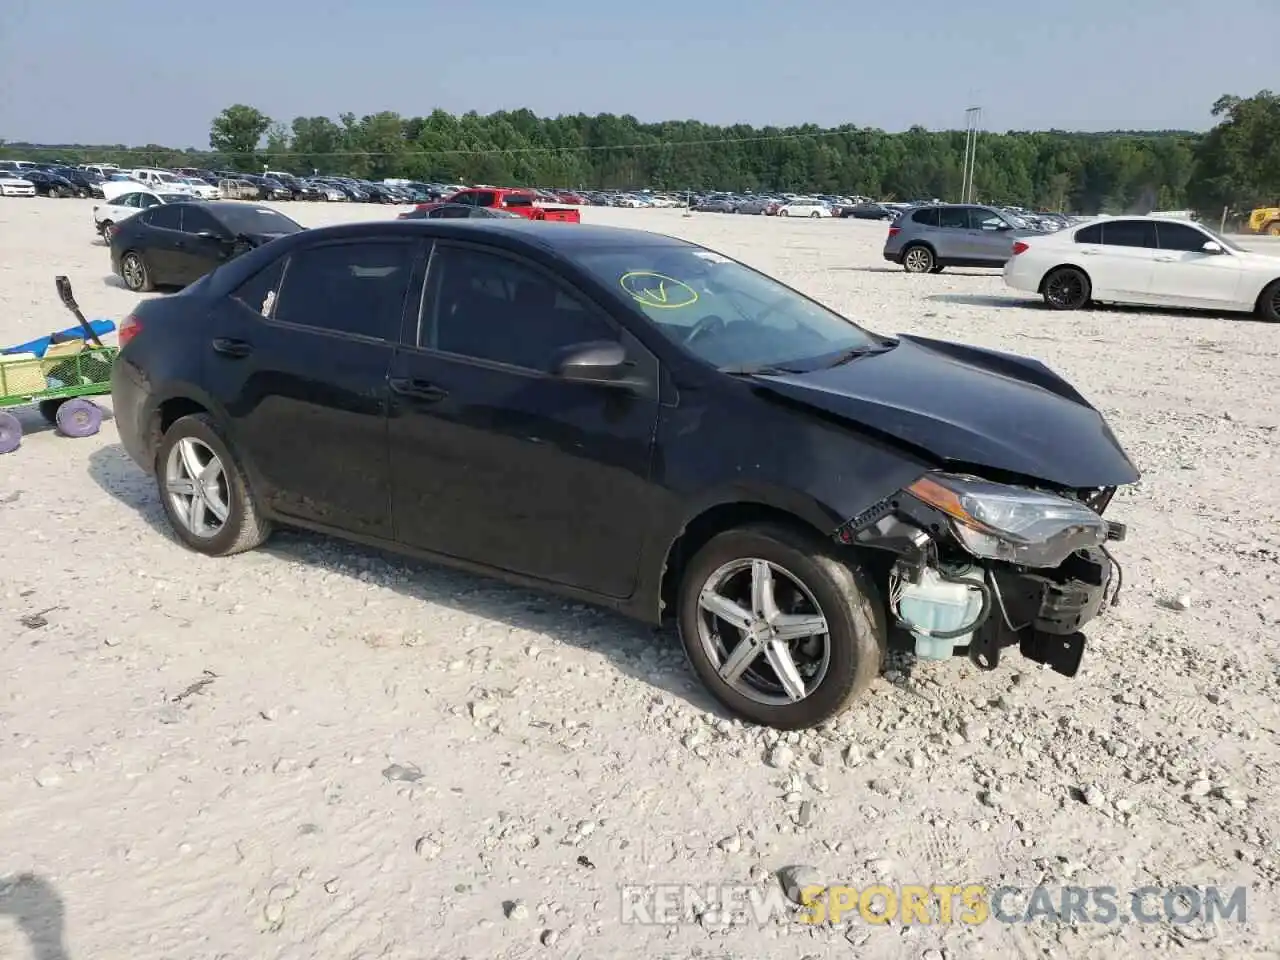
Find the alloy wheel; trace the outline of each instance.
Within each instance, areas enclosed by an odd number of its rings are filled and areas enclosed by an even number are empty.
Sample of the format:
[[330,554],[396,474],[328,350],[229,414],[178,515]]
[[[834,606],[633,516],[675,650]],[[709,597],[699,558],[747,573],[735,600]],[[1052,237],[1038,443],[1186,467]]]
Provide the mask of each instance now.
[[909,272],[924,273],[929,271],[932,266],[932,256],[926,248],[917,246],[908,250],[904,258],[904,266]]
[[192,536],[202,539],[210,539],[221,531],[230,513],[230,490],[224,466],[211,447],[195,437],[184,437],[173,446],[168,455],[165,467],[165,487],[174,514]]
[[1084,282],[1082,277],[1074,270],[1064,270],[1056,273],[1047,280],[1045,287],[1045,296],[1051,305],[1060,308],[1074,308],[1082,305],[1085,294]]
[[776,563],[756,558],[742,558],[722,565],[707,578],[699,594],[697,623],[699,643],[721,680],[743,696],[761,704],[773,706],[797,703],[812,694],[823,682],[830,664],[831,648],[827,620],[812,592],[793,574]]
[[130,253],[125,256],[122,262],[121,269],[124,280],[129,289],[136,291],[141,290],[145,283],[145,267],[137,254]]

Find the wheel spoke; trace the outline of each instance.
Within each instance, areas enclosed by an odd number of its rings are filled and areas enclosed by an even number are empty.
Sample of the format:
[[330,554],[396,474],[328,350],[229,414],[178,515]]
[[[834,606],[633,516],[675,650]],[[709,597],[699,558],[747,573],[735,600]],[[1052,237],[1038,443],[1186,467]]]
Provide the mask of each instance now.
[[734,648],[721,666],[719,672],[720,677],[727,683],[734,684],[759,656],[761,651],[758,639],[753,634],[746,634]]
[[191,480],[184,478],[174,478],[166,481],[166,489],[171,494],[184,497],[193,497],[197,495],[195,485]]
[[773,571],[768,562],[761,560],[753,560],[751,570],[751,600],[753,613],[770,622],[779,616],[775,593]]
[[773,629],[773,634],[777,639],[785,641],[803,639],[827,634],[828,629],[825,617],[819,614],[803,615],[779,615],[771,620],[770,625]]
[[193,483],[198,483],[200,477],[203,472],[203,466],[200,462],[196,449],[196,443],[187,437],[178,442],[179,454],[184,472]]
[[197,494],[190,500],[189,515],[189,523],[191,531],[198,535],[204,535],[207,525],[208,510],[204,498]]
[[206,491],[205,502],[207,508],[220,523],[226,522],[229,514],[229,506],[216,491]]
[[208,487],[216,483],[222,473],[222,466],[216,456],[211,458],[200,473],[198,479],[201,485]]
[[711,589],[707,587],[700,595],[699,604],[702,609],[718,617],[737,629],[744,632],[748,630],[753,620],[751,613],[732,601]]
[[793,701],[802,700],[806,695],[806,685],[797,668],[789,647],[784,641],[772,640],[765,649],[766,659],[776,674],[787,696]]

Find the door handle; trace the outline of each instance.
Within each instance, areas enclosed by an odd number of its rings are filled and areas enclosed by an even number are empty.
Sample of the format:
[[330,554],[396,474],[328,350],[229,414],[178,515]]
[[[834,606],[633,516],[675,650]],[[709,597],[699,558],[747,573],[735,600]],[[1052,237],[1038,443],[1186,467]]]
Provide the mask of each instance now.
[[1159,256],[1155,258],[1155,262],[1166,263],[1172,263],[1176,261],[1176,258],[1169,256]]
[[1093,256],[1097,255],[1097,251],[1086,249],[1080,250],[1081,256]]
[[437,402],[446,398],[449,394],[444,390],[426,380],[414,378],[391,378],[389,382],[391,390],[400,395],[427,402]]
[[245,341],[231,338],[214,338],[211,343],[214,351],[222,355],[233,358],[243,358],[249,356],[252,352],[252,345]]

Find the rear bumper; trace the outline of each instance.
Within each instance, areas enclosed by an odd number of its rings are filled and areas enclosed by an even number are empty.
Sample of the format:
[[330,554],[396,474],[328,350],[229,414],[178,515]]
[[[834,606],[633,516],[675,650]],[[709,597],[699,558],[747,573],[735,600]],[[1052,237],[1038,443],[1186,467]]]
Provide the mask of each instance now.
[[147,422],[147,392],[143,386],[141,374],[124,356],[117,358],[112,368],[111,386],[112,410],[121,444],[131,459],[149,474],[154,473],[155,455]]
[[1003,269],[1003,278],[1005,283],[1009,288],[1025,292],[1034,293],[1039,293],[1039,276],[1033,271],[1028,269],[1015,257],[1006,262]]

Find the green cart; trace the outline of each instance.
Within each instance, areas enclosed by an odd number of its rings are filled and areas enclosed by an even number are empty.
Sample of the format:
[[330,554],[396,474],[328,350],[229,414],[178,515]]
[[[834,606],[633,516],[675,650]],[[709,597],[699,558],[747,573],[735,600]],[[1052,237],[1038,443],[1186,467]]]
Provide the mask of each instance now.
[[87,322],[76,305],[67,277],[56,277],[60,299],[78,319],[79,327],[0,354],[0,454],[12,452],[21,445],[22,423],[7,408],[35,405],[43,417],[67,437],[85,437],[97,434],[105,412],[88,398],[109,393],[112,366],[119,352],[117,348],[103,345],[95,328],[112,325]]

